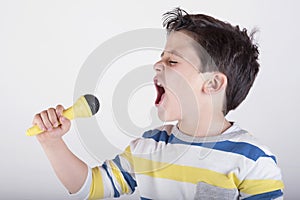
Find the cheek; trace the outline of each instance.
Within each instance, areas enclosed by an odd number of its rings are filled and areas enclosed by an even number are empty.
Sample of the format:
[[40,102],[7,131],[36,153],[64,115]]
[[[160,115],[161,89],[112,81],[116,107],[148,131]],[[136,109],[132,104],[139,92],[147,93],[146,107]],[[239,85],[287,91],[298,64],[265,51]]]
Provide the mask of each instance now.
[[166,80],[167,90],[166,94],[167,97],[165,106],[166,114],[170,117],[176,117],[176,120],[184,118],[182,117],[184,116],[188,116],[189,114],[194,112],[194,110],[197,110],[197,102],[198,94],[200,89],[196,90],[194,86],[195,84],[194,76],[191,75],[189,76],[185,73],[173,70],[169,70],[165,80]]
[[165,80],[167,87],[167,88],[172,94],[176,96],[176,100],[177,99],[184,101],[189,98],[195,98],[197,95],[198,91],[195,90],[196,86],[198,87],[197,76],[198,78],[198,73],[196,72],[185,72],[170,69],[168,72],[168,77],[167,75]]
[[163,104],[158,109],[158,114],[159,118],[163,121],[173,121],[180,120],[181,118],[181,108],[180,104],[175,95],[167,91],[166,94]]
[[195,90],[191,87],[186,87],[183,89],[179,90],[179,89],[175,92],[170,92],[166,103],[166,107],[168,111],[168,113],[172,114],[177,120],[188,117],[192,116],[196,117],[199,116],[200,108],[200,103],[198,100],[198,95],[199,91]]
[[182,108],[181,103],[179,98],[176,94],[172,93],[171,93],[167,95],[166,109],[170,115],[174,117],[175,119],[176,117],[176,120],[181,118]]

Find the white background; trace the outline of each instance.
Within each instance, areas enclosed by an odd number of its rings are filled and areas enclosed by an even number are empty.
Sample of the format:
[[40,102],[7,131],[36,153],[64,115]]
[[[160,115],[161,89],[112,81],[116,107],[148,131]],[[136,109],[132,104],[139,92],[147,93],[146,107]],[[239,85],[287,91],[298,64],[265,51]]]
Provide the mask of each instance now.
[[[300,163],[299,154],[299,132],[298,128],[300,107],[299,82],[300,75],[299,62],[300,30],[298,21],[300,17],[299,2],[290,0],[284,1],[262,0],[241,1],[235,0],[219,1],[215,0],[209,1],[192,0],[178,1],[113,1],[78,1],[74,0],[58,1],[0,0],[0,81],[1,101],[0,108],[1,114],[0,163],[0,199],[68,199],[67,193],[56,177],[44,153],[35,138],[25,136],[25,130],[30,126],[34,114],[50,106],[54,106],[58,103],[68,106],[72,104],[75,81],[81,66],[90,53],[103,42],[118,34],[128,31],[141,28],[161,28],[161,14],[175,7],[180,6],[191,13],[200,13],[209,14],[215,17],[250,29],[256,27],[260,30],[257,38],[259,43],[261,53],[260,57],[261,69],[254,85],[248,97],[237,110],[229,114],[229,119],[236,121],[244,128],[250,131],[264,143],[268,145],[277,156],[279,165],[282,171],[286,188],[285,193],[286,199],[295,199],[297,195]],[[81,158],[92,164],[96,163],[82,146],[75,128],[72,128],[70,132],[65,138],[70,148]]]

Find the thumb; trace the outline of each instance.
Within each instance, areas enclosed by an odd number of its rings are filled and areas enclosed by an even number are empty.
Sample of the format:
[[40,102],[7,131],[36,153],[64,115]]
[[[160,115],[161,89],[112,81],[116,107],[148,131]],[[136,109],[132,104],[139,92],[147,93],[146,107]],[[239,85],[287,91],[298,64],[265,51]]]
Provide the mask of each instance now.
[[71,125],[71,121],[65,117],[64,116],[60,116],[59,120],[60,120],[61,125],[60,128],[64,133],[68,131],[69,130]]

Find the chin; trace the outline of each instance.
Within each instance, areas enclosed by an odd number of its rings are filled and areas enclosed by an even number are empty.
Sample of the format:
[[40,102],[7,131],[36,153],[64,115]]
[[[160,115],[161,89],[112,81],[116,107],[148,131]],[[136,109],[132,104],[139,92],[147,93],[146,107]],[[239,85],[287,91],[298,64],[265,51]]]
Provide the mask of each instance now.
[[158,108],[158,116],[161,121],[166,122],[170,122],[179,120],[179,116],[178,118],[174,113],[170,113],[165,110]]

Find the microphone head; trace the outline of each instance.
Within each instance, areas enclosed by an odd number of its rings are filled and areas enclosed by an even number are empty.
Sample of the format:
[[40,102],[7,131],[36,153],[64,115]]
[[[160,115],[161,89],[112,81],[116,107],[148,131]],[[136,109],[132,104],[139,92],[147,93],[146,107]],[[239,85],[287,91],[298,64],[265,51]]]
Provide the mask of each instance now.
[[92,113],[92,115],[95,115],[98,111],[100,107],[100,105],[99,100],[95,96],[90,94],[86,94],[85,96],[84,94],[84,99],[85,97],[86,101],[88,104]]

